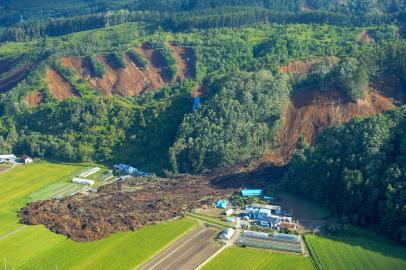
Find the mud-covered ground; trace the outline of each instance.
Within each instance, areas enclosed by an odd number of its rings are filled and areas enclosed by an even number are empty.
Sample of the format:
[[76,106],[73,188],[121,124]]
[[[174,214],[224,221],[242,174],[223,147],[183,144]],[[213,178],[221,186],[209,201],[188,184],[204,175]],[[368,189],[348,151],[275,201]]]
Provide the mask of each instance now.
[[185,176],[173,179],[149,178],[136,178],[117,182],[101,187],[96,193],[79,194],[68,198],[34,202],[28,205],[19,212],[19,216],[23,224],[43,224],[56,233],[63,234],[76,241],[90,241],[100,239],[118,231],[135,230],[143,226],[169,220],[176,217],[182,216],[191,209],[215,202],[216,200],[232,193],[238,189],[211,185],[204,177]]
[[253,168],[250,164],[240,164],[227,168],[223,168],[205,175],[199,176],[184,175],[174,178],[133,178],[116,182],[100,187],[97,192],[76,195],[62,199],[55,199],[30,203],[18,213],[21,223],[30,225],[43,224],[53,232],[65,235],[75,241],[91,241],[104,238],[116,232],[134,230],[147,225],[169,220],[176,217],[181,217],[191,210],[206,205],[211,205],[219,199],[225,198],[243,188],[255,188],[266,187],[268,182],[275,182],[280,179],[285,168],[272,166],[261,166]]

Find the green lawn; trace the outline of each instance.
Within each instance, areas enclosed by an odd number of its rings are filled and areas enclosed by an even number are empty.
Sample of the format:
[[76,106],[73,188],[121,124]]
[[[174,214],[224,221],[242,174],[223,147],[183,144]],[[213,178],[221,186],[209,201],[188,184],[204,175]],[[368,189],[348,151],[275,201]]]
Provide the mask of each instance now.
[[308,257],[278,253],[273,253],[269,251],[244,248],[231,247],[226,249],[211,261],[207,265],[203,267],[203,270],[225,270],[244,269],[267,270],[312,270],[313,268],[311,263]]
[[147,227],[134,232],[116,233],[107,238],[98,241],[79,243],[69,240],[64,236],[53,233],[43,226],[23,226],[18,223],[17,211],[32,199],[39,199],[48,197],[67,183],[67,179],[88,165],[78,165],[58,164],[39,162],[30,165],[17,167],[10,171],[0,175],[0,262],[2,266],[5,258],[7,262],[7,269],[56,269],[109,269],[132,269],[140,264],[196,225],[196,222],[190,219],[184,219]]
[[363,235],[332,237],[326,238],[313,235],[307,235],[305,239],[314,259],[315,263],[319,265],[321,269],[332,270],[366,270],[381,270],[385,269],[390,270],[399,270],[406,269],[406,249],[388,242],[388,240],[375,237],[364,233]]

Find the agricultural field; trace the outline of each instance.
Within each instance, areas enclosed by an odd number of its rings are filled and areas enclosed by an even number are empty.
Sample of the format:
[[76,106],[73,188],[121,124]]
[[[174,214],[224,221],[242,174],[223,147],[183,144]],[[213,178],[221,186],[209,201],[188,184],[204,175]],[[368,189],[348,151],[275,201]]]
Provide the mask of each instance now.
[[305,240],[315,263],[320,269],[337,270],[345,270],[349,269],[358,270],[365,270],[363,269],[374,270],[386,269],[397,270],[406,269],[406,249],[395,245],[386,240],[376,236],[371,233],[365,233],[360,231],[359,235],[326,237],[322,237],[313,235],[306,235]]
[[196,225],[195,221],[188,219],[178,220],[144,228],[135,232],[117,233],[103,240],[83,243],[79,243],[68,239],[64,236],[53,233],[43,226],[27,226],[19,224],[16,212],[28,202],[34,199],[46,198],[53,194],[57,187],[67,183],[67,179],[84,170],[88,165],[78,164],[58,164],[43,162],[38,162],[33,164],[17,167],[8,172],[0,175],[0,183],[2,187],[0,191],[0,256],[2,264],[7,263],[7,269],[53,269],[57,267],[61,269],[132,269],[149,258],[178,237]]
[[42,188],[53,184],[72,175],[76,171],[83,167],[80,165],[69,165],[41,162],[40,162],[29,165],[19,166],[11,170],[0,175],[0,217],[0,237],[5,234],[20,226],[16,213],[23,206],[30,201],[30,194]]
[[206,265],[203,268],[203,270],[213,270],[222,269],[220,270],[245,269],[270,270],[289,270],[293,269],[298,270],[309,270],[313,269],[312,265],[308,257],[278,253],[273,253],[269,251],[234,247],[226,249]]

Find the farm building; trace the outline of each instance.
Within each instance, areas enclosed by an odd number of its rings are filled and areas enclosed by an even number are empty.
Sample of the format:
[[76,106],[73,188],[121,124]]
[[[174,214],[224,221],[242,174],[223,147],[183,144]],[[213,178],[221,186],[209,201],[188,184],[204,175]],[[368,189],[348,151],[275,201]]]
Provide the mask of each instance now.
[[277,228],[281,222],[281,219],[279,217],[275,216],[267,218],[266,219],[260,220],[260,225],[264,227],[275,228]]
[[0,155],[0,163],[8,162],[13,161],[17,160],[16,159],[16,156],[13,154],[7,154],[5,155]]
[[261,196],[263,192],[263,190],[261,189],[245,189],[241,191],[242,196],[245,197]]
[[230,240],[235,233],[235,230],[231,228],[228,228],[224,230],[220,236],[221,239]]
[[228,216],[232,215],[234,211],[232,210],[234,209],[228,209],[223,213],[227,216]]
[[83,185],[92,186],[95,182],[92,180],[77,178],[73,178],[72,181],[74,183]]
[[304,252],[304,248],[301,237],[300,235],[294,235],[278,233],[271,235],[264,233],[255,232],[249,231],[244,231],[240,237],[238,242],[240,246],[260,248],[291,252],[303,254]]
[[288,222],[282,222],[278,225],[279,229],[284,229],[291,230],[293,231],[297,229],[297,225],[296,223]]
[[131,175],[139,177],[145,177],[154,176],[154,174],[144,172],[140,171],[136,168],[133,167],[129,165],[123,164],[117,164],[119,165],[114,165],[114,168],[117,169],[123,173],[129,175]]
[[34,162],[32,161],[34,160],[30,157],[26,155],[24,155],[21,157],[24,163],[27,164]]
[[217,204],[217,208],[227,208],[229,204],[229,201],[225,199],[223,200],[221,200],[217,201],[216,206]]

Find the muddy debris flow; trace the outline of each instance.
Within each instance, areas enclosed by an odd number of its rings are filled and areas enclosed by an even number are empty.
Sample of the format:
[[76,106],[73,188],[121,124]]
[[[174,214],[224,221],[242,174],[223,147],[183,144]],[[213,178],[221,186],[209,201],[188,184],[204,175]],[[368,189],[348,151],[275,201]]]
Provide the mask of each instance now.
[[135,230],[147,225],[154,224],[183,216],[189,211],[203,205],[210,205],[218,199],[232,194],[236,189],[216,187],[210,184],[206,178],[194,176],[186,176],[174,179],[146,178],[142,179],[136,178],[130,180],[120,181],[100,187],[96,193],[80,194],[65,198],[34,202],[28,205],[19,212],[21,223],[30,225],[43,224],[53,232],[64,235],[75,241],[91,241],[104,238],[115,232]]

